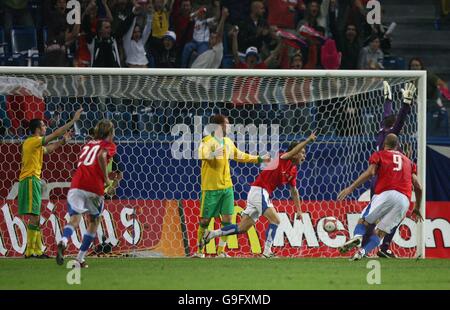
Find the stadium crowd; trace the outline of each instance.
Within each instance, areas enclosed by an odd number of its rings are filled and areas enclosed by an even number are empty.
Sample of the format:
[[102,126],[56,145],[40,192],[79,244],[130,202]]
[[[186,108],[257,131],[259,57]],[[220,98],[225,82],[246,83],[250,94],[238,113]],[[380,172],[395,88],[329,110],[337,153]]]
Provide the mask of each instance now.
[[3,0],[3,29],[8,40],[12,26],[35,26],[37,30],[44,29],[41,52],[43,56],[40,64],[45,66],[106,67],[193,68],[244,68],[323,69],[383,69],[383,56],[389,53],[391,37],[385,26],[368,25],[366,21],[366,0],[277,0],[263,1],[221,0],[81,0],[81,24],[69,25],[66,20],[67,15],[66,0],[43,0],[37,8],[40,19],[33,18],[28,6],[29,0]]
[[[385,25],[369,25],[366,20],[368,0],[161,0],[80,0],[81,13],[80,24],[69,25],[66,17],[71,14],[71,9],[67,7],[67,0],[0,0],[3,27],[0,31],[0,45],[5,53],[11,40],[11,29],[18,26],[30,26],[37,30],[38,44],[36,51],[39,55],[37,65],[45,66],[157,68],[191,68],[310,69],[385,69],[385,56],[390,54],[392,28]],[[436,107],[436,99],[442,94],[450,95],[445,81],[428,71],[428,99],[434,103],[429,111],[441,113],[446,108],[442,105]],[[7,65],[24,64],[28,54],[24,51],[22,57],[5,59],[2,63]],[[408,69],[425,69],[424,64],[419,58],[410,59]]]

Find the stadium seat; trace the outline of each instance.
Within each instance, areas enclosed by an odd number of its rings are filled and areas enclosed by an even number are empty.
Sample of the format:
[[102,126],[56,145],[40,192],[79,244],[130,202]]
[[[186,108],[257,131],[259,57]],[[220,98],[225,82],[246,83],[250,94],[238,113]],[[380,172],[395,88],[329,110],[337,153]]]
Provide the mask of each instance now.
[[385,56],[383,60],[383,65],[386,70],[404,70],[406,69],[406,65],[405,60],[403,57],[391,56]]
[[36,28],[32,27],[14,27],[11,31],[11,46],[13,61],[16,64],[23,65],[27,65],[27,63],[33,65],[38,65],[39,61],[39,57]]
[[8,54],[8,45],[6,41],[5,34],[3,28],[0,27],[0,65],[2,65],[2,66],[6,64],[6,62]]

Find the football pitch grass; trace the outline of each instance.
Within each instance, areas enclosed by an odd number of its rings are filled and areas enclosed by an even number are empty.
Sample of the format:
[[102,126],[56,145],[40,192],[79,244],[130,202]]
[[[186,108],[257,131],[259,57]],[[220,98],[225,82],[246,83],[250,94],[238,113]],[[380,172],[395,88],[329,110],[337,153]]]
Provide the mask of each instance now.
[[0,259],[0,289],[126,289],[160,289],[191,290],[196,289],[251,290],[256,289],[260,290],[271,289],[280,290],[305,289],[450,289],[450,260],[427,259],[429,260],[379,259],[381,272],[381,285],[371,285],[367,284],[367,274],[372,270],[367,267],[369,259],[356,262],[351,262],[346,259],[310,258],[285,259],[235,258],[226,259],[158,258],[88,258],[89,268],[81,270],[81,285],[67,285],[66,278],[71,269],[56,264],[54,259],[43,260],[31,259]]

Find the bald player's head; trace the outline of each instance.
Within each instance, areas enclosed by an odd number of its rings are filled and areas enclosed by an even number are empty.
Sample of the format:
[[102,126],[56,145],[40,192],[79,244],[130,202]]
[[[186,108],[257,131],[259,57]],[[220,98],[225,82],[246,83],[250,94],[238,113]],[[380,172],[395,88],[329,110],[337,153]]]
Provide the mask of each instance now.
[[386,136],[384,142],[384,149],[387,150],[396,150],[398,145],[398,136],[392,133]]

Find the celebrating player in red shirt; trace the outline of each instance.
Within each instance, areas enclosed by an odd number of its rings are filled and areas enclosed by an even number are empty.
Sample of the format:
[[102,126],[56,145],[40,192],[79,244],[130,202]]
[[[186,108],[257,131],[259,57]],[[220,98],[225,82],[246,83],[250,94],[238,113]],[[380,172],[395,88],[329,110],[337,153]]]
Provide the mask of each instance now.
[[82,149],[79,158],[76,171],[72,179],[71,187],[67,196],[67,204],[70,217],[70,221],[64,228],[62,240],[58,244],[58,250],[56,260],[58,265],[62,265],[64,260],[64,252],[67,247],[68,242],[74,231],[78,227],[82,214],[88,212],[90,216],[89,226],[86,233],[83,238],[77,260],[81,267],[86,268],[87,266],[84,258],[95,236],[104,205],[105,183],[107,193],[111,195],[121,175],[117,174],[116,180],[111,181],[108,175],[108,166],[116,152],[116,146],[113,142],[114,134],[114,126],[110,120],[101,120],[96,126],[94,130],[93,140],[89,141]]
[[370,179],[373,176],[377,175],[377,181],[375,189],[375,194],[372,198],[370,203],[363,211],[360,219],[354,230],[354,237],[339,248],[341,253],[345,253],[351,249],[360,246],[364,234],[366,234],[367,226],[377,223],[374,232],[370,237],[368,242],[360,249],[353,256],[352,260],[359,260],[375,248],[379,246],[384,236],[390,233],[394,227],[398,226],[405,216],[409,208],[411,196],[411,192],[413,185],[416,198],[416,202],[413,213],[419,220],[423,220],[420,211],[420,206],[422,198],[422,189],[417,177],[416,167],[405,155],[396,150],[398,145],[398,137],[394,134],[388,134],[385,139],[384,144],[384,150],[373,153],[369,160],[370,167],[363,173],[358,178],[352,185],[344,189],[338,196],[338,200],[342,200],[351,193],[359,186]]
[[246,208],[242,213],[242,218],[239,225],[229,225],[217,230],[211,231],[206,230],[203,239],[203,243],[206,244],[213,238],[247,232],[256,222],[262,214],[268,219],[270,224],[266,232],[266,240],[264,248],[263,256],[269,258],[274,256],[271,249],[277,228],[280,223],[279,217],[269,197],[276,188],[286,184],[290,184],[291,195],[297,208],[297,217],[300,218],[302,214],[300,202],[300,197],[296,186],[297,170],[297,166],[305,160],[306,155],[305,148],[308,143],[315,141],[316,137],[314,132],[304,141],[299,143],[294,141],[289,147],[286,153],[282,153],[276,158],[270,161],[252,184],[247,199],[247,204]]

